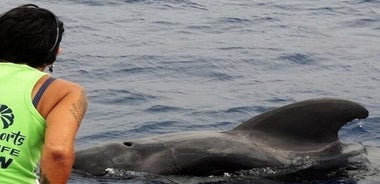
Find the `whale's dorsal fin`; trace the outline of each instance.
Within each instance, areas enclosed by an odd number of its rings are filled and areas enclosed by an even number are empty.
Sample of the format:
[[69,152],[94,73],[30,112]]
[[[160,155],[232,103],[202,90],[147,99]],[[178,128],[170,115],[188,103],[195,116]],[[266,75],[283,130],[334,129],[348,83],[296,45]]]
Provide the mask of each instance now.
[[270,138],[274,137],[278,140],[287,141],[292,140],[295,144],[304,142],[322,144],[327,144],[338,140],[338,131],[343,125],[355,119],[363,119],[368,117],[368,111],[362,106],[354,102],[346,100],[325,98],[315,99],[298,102],[268,111],[256,116],[236,127],[232,132],[243,132],[249,136],[258,137],[262,139]]

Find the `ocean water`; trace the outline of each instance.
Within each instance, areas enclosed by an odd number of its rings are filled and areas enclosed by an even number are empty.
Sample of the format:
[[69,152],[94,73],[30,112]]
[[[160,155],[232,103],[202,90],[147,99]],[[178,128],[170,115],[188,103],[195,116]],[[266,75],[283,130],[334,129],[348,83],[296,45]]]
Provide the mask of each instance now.
[[[332,97],[352,100],[363,104],[370,112],[369,118],[343,127],[339,133],[343,141],[360,143],[372,148],[369,154],[373,160],[370,171],[359,171],[345,177],[301,181],[305,183],[380,183],[380,150],[380,98],[380,0],[343,0],[335,1],[321,0],[309,1],[299,0],[277,1],[249,0],[94,0],[2,0],[1,12],[22,4],[33,3],[55,12],[65,24],[66,31],[61,45],[64,51],[55,64],[54,76],[77,82],[86,87],[90,102],[88,112],[77,136],[77,148],[79,149],[110,141],[131,139],[181,131],[212,130],[219,131],[232,129],[243,121],[266,110],[309,98]],[[270,180],[258,177],[238,178],[231,180],[230,176],[201,178],[195,177],[169,177],[153,176],[142,173],[120,173],[130,176],[121,180],[114,178],[94,178],[73,174],[70,183],[256,183],[291,183]]]

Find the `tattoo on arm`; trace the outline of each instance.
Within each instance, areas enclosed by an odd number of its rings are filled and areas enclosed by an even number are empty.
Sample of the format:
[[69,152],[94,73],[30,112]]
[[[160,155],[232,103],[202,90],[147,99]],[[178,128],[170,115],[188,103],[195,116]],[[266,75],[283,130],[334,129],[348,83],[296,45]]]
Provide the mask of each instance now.
[[83,117],[85,109],[87,106],[87,104],[85,92],[83,89],[79,98],[76,103],[72,103],[72,107],[71,107],[70,111],[73,116],[78,123],[78,126],[81,121]]

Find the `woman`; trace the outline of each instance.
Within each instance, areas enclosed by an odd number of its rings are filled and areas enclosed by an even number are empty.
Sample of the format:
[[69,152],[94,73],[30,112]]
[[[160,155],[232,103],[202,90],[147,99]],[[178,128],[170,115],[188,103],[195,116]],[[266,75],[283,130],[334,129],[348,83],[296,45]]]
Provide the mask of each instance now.
[[0,20],[0,120],[0,183],[36,183],[38,178],[36,173],[38,162],[40,160],[40,183],[66,183],[70,174],[74,159],[74,145],[75,137],[87,107],[87,99],[84,89],[77,84],[65,80],[53,78],[43,71],[48,68],[51,72],[56,57],[61,51],[60,44],[64,30],[62,22],[50,11],[31,4],[27,4],[13,9],[1,15]]

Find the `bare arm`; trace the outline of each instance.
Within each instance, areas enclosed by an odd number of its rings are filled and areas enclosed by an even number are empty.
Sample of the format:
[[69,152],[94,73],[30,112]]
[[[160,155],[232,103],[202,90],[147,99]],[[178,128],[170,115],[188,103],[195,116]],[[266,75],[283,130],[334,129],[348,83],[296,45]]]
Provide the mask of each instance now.
[[[74,151],[75,137],[86,110],[87,106],[87,99],[84,90],[80,87],[64,81],[57,81],[57,83],[44,99],[55,98],[56,102],[54,105],[50,104],[46,105],[53,108],[47,113],[46,120],[45,141],[43,147],[41,161],[40,165],[41,171],[40,183],[43,184],[47,183],[54,184],[66,183],[70,175],[74,159]],[[57,100],[57,96],[61,96],[62,97]],[[63,82],[63,86],[59,84]]]

